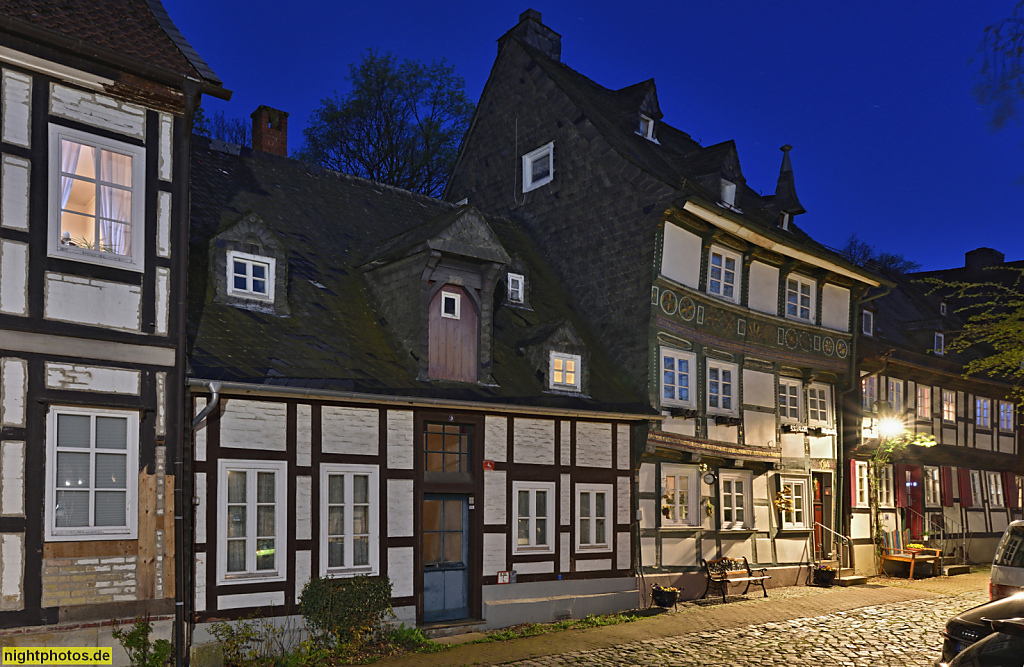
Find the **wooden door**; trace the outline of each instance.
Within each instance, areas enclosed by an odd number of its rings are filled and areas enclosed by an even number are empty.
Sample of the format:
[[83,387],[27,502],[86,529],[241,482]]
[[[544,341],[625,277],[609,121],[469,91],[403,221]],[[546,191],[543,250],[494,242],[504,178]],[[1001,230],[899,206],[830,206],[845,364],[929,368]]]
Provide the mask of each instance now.
[[422,543],[423,565],[423,621],[433,622],[467,618],[469,614],[468,498],[464,496],[444,495],[425,495],[423,502],[423,522]]
[[467,293],[460,286],[446,285],[432,298],[429,309],[429,339],[428,372],[430,378],[470,382],[476,382],[479,362],[478,355],[478,318],[476,310]]

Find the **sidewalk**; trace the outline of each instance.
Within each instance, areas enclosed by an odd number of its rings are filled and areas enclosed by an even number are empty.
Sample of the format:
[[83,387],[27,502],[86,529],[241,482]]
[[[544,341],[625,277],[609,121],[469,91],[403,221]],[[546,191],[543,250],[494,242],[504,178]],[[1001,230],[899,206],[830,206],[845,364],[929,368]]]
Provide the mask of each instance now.
[[558,632],[518,640],[459,645],[441,653],[409,655],[382,661],[375,664],[401,666],[487,665],[572,652],[606,648],[638,641],[664,638],[763,623],[818,616],[865,607],[939,596],[951,596],[970,590],[981,590],[988,586],[988,568],[965,575],[918,580],[874,578],[865,586],[842,588],[791,587],[771,589],[767,599],[751,593],[746,596],[729,596],[728,602],[703,601],[680,603],[677,610],[619,625]]

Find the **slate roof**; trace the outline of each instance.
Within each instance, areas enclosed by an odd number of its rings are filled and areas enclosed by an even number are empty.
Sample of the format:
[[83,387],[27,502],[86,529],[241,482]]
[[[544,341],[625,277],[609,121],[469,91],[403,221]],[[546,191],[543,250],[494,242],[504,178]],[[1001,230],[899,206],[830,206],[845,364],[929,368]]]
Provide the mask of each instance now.
[[159,0],[0,0],[0,14],[47,31],[160,67],[182,76],[199,77],[219,86],[222,82],[188,43],[173,23]]
[[[423,241],[452,221],[461,207],[297,161],[193,136],[189,287],[189,361],[192,374],[197,378],[394,395],[584,409],[647,412],[646,398],[629,391],[624,375],[574,313],[549,268],[521,230],[507,219],[489,216],[485,219],[507,252],[522,261],[529,277],[531,309],[503,306],[495,299],[492,385],[417,380],[415,365],[399,349],[373,305],[373,300],[359,267],[368,261]],[[215,285],[209,280],[210,241],[249,214],[257,216],[287,252],[289,317],[243,309],[214,300]],[[523,339],[560,320],[571,322],[591,350],[590,397],[545,392],[545,381],[522,355]]]

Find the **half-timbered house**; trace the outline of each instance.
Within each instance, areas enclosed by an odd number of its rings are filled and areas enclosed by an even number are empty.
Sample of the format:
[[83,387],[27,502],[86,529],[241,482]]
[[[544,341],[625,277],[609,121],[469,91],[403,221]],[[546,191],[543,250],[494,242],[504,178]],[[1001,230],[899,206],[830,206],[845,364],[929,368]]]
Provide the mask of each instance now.
[[830,555],[837,508],[837,397],[850,379],[853,336],[851,322],[860,296],[880,280],[812,240],[794,221],[804,210],[798,199],[787,145],[774,195],[762,196],[746,184],[733,141],[706,147],[664,121],[652,79],[617,90],[606,89],[562,63],[561,35],[542,23],[540,13],[529,9],[499,41],[497,55],[445,196],[515,220],[537,242],[572,301],[605,346],[625,365],[630,381],[666,419],[647,436],[637,481],[641,526],[641,556],[644,572],[684,586],[683,596],[697,596],[705,589],[700,560],[733,555],[772,569],[774,585],[803,581],[812,558]]
[[0,16],[0,355],[0,628],[18,630],[2,637],[3,645],[53,643],[53,632],[72,633],[61,644],[111,646],[108,620],[151,613],[161,634],[169,633],[178,591],[175,555],[183,537],[174,510],[178,506],[183,374],[184,233],[187,228],[189,147],[192,114],[202,93],[227,97],[219,80],[177,31],[158,1],[36,0],[3,3]]

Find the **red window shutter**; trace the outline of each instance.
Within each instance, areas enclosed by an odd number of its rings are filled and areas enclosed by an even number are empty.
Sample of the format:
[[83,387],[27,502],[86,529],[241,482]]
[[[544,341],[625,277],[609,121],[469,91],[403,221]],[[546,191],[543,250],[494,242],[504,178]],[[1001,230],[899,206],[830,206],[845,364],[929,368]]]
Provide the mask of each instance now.
[[1003,472],[1003,490],[1006,501],[1006,506],[1014,509],[1019,508],[1019,500],[1017,495],[1016,480],[1016,475],[1012,472]]
[[973,500],[971,488],[970,471],[964,468],[959,468],[958,472],[961,506],[965,508],[973,507]]
[[942,506],[949,507],[953,506],[954,502],[954,494],[952,478],[952,469],[948,466],[941,466],[940,471],[941,497],[941,502]]
[[896,506],[901,508],[908,507],[908,498],[906,482],[906,474],[907,466],[902,464],[896,464],[894,467],[894,477],[893,482],[895,494]]

